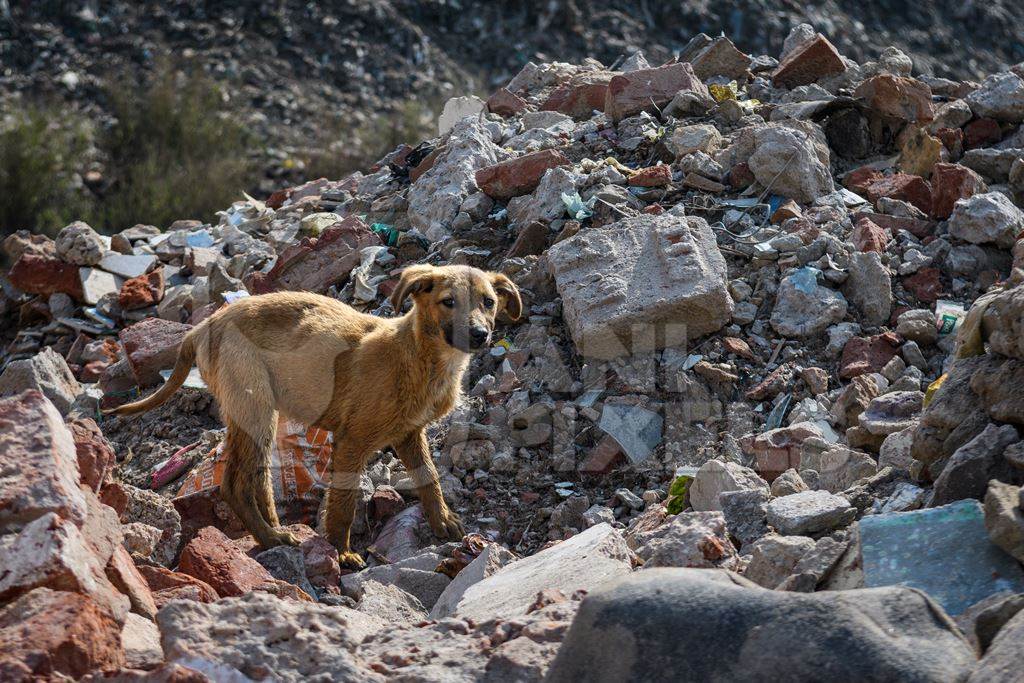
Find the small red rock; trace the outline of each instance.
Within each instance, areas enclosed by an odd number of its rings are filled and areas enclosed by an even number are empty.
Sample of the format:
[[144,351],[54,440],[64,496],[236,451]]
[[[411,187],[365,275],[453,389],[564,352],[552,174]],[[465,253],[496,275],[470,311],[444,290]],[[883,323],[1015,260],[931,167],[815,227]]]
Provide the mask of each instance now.
[[629,185],[641,187],[659,187],[670,184],[672,179],[672,175],[670,167],[663,164],[652,166],[639,169],[630,176],[628,181]]
[[855,337],[849,340],[842,350],[839,373],[841,378],[848,379],[865,373],[878,372],[899,352],[900,339],[892,331],[868,337]]
[[267,585],[275,583],[274,577],[261,565],[242,551],[221,531],[213,527],[205,527],[183,548],[179,562],[179,571],[199,579],[213,587],[221,597],[234,597],[243,595],[257,589],[266,589]]
[[996,120],[988,118],[981,118],[968,123],[963,129],[963,143],[964,149],[971,149],[989,146],[1001,141],[1002,137],[1002,132],[999,124]]
[[926,213],[930,212],[932,203],[931,188],[928,182],[919,176],[900,173],[896,173],[889,176],[885,176],[870,183],[866,187],[867,197],[874,205],[882,196],[909,202],[922,211]]
[[791,88],[814,83],[823,78],[844,72],[846,67],[835,47],[822,35],[818,34],[814,39],[795,49],[782,60],[772,76],[773,85]]
[[729,172],[727,180],[730,187],[734,189],[741,189],[750,186],[756,179],[747,162],[740,162],[732,167]]
[[90,418],[80,418],[66,423],[74,439],[81,483],[99,494],[106,478],[112,473],[116,458],[115,454],[110,444],[103,435],[95,421]]
[[676,63],[656,68],[639,70],[622,74],[617,74],[609,80],[605,101],[604,112],[615,122],[643,111],[653,112],[667,104],[681,91],[688,91],[703,99],[710,97],[706,86],[698,79],[689,63]]
[[887,245],[891,238],[889,231],[879,226],[869,218],[865,216],[857,219],[852,236],[852,241],[854,245],[859,251],[866,252],[874,251],[877,252],[884,252]]
[[141,565],[137,568],[151,590],[157,609],[162,608],[166,603],[176,599],[183,599],[206,603],[213,602],[219,599],[217,592],[206,582],[181,572],[177,572],[159,566]]
[[942,291],[939,269],[933,268],[923,268],[916,273],[908,277],[903,278],[902,282],[905,288],[911,291],[918,300],[925,303],[933,303],[938,299]]
[[124,665],[125,658],[121,643],[121,627],[112,617],[88,597],[75,593],[38,588],[23,595],[0,610],[0,679],[7,681],[78,679],[93,671],[115,670]]
[[107,577],[118,590],[129,598],[132,611],[150,619],[154,619],[158,608],[148,583],[136,567],[129,553],[122,545],[118,545],[107,565],[105,572]]
[[506,199],[530,193],[535,189],[543,176],[549,169],[570,164],[569,160],[559,151],[550,149],[531,153],[477,170],[475,175],[476,183],[483,192],[493,198]]
[[163,298],[165,285],[163,268],[159,268],[149,273],[126,280],[122,285],[118,298],[119,304],[123,310],[134,310],[158,304]]
[[932,178],[932,202],[931,215],[937,219],[947,219],[952,213],[956,201],[987,191],[987,187],[981,176],[971,169],[957,164],[938,163],[934,166]]
[[160,370],[170,369],[174,367],[181,341],[192,326],[157,318],[147,318],[119,332],[119,337],[133,374],[139,386],[144,387],[159,384],[162,380]]
[[371,497],[368,507],[368,511],[372,518],[378,521],[382,521],[388,519],[405,507],[405,501],[399,492],[391,486],[381,485],[376,488]]
[[83,300],[83,292],[78,266],[67,263],[55,257],[39,255],[30,251],[25,251],[11,269],[7,277],[13,286],[25,293],[48,295],[56,293],[65,293],[79,301]]
[[886,117],[907,121],[927,122],[934,118],[934,109],[931,98],[932,94],[929,86],[913,78],[894,76],[890,74],[880,74],[866,80],[855,89],[854,96],[865,99],[869,107]]
[[505,118],[524,112],[527,108],[526,101],[503,87],[493,93],[487,100],[487,106],[489,111]]
[[940,129],[934,134],[940,139],[947,150],[951,160],[957,160],[962,156],[964,147],[964,134],[962,128],[953,128],[945,127]]
[[613,76],[612,72],[598,71],[580,74],[571,78],[568,82],[557,87],[550,93],[540,108],[544,110],[556,111],[578,119],[590,118],[594,110],[603,112],[609,83]]
[[578,467],[578,471],[583,474],[605,474],[609,472],[618,464],[625,460],[625,456],[619,444],[609,435],[605,435],[593,448],[582,463]]
[[875,182],[883,178],[883,174],[875,169],[866,166],[855,169],[847,174],[843,181],[845,187],[854,192],[861,195],[866,195],[868,191],[868,187]]

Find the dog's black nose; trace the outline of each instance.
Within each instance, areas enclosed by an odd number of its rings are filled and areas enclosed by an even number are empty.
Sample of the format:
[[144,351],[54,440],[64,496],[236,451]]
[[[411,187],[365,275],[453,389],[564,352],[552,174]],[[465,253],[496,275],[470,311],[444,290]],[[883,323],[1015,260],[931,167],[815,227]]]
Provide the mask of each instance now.
[[477,347],[481,346],[487,342],[489,336],[489,332],[486,328],[480,327],[472,327],[470,330],[470,337],[473,345]]

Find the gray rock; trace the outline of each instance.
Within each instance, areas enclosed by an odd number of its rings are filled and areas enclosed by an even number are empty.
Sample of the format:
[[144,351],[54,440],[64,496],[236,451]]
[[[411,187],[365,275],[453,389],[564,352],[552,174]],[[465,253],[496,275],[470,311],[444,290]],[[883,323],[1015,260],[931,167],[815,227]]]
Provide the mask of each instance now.
[[182,535],[181,517],[170,500],[154,492],[123,484],[129,500],[121,518],[129,523],[134,522],[142,523],[159,529],[161,534],[152,554],[152,559],[165,566],[173,566],[177,557]]
[[784,536],[776,534],[769,534],[755,542],[752,547],[751,559],[744,574],[747,579],[765,588],[774,589],[790,575],[802,557],[814,549],[816,543],[813,539],[802,536]]
[[[816,143],[815,139],[804,131],[782,126],[766,125],[754,131],[754,151],[748,161],[751,171],[762,186],[772,188],[773,192],[802,203],[809,203],[823,195],[829,194],[835,190],[829,167],[828,145],[820,141]],[[825,136],[819,132],[823,142]]]
[[1006,447],[1020,439],[1013,426],[989,423],[981,433],[955,451],[934,483],[933,505],[944,505],[951,502],[967,498],[981,499],[984,495],[989,481],[993,479],[1008,480],[1010,476],[1010,466],[1005,460],[1002,455]]
[[[941,609],[922,592],[904,588],[801,594],[764,590],[729,572],[688,569],[666,569],[639,573],[586,596],[549,673],[547,681],[643,681],[672,679],[698,681],[775,680],[848,682],[895,680],[941,682],[964,679],[975,664],[974,651]],[[726,658],[706,654],[731,652]]]
[[479,621],[495,618],[509,618],[524,614],[539,592],[544,589],[557,589],[567,596],[580,589],[592,590],[598,586],[631,571],[630,554],[622,535],[607,524],[599,524],[569,539],[529,557],[510,563],[499,571],[469,587],[455,608],[454,615]]
[[413,183],[408,192],[408,215],[413,226],[426,234],[428,238],[435,241],[446,235],[451,222],[456,216],[463,201],[476,189],[474,172],[483,167],[497,163],[504,154],[492,141],[490,133],[479,118],[467,117],[455,122],[451,130],[444,150],[438,157],[433,166]]
[[108,272],[126,279],[140,276],[146,273],[156,261],[156,256],[151,254],[133,255],[120,254],[113,252],[108,252],[98,264],[99,268]]
[[1024,153],[1024,139],[1019,145],[1007,148],[984,148],[967,150],[959,163],[976,172],[992,183],[1003,183],[1008,181],[1010,173],[1015,163]]
[[362,587],[364,583],[371,580],[386,585],[394,585],[415,597],[429,610],[434,605],[451,581],[449,577],[442,573],[434,571],[442,559],[437,553],[426,552],[389,564],[372,567],[359,572],[341,577],[341,591],[358,601],[362,598]]
[[768,484],[753,470],[733,462],[727,462],[717,459],[712,459],[699,468],[689,488],[689,498],[691,506],[695,511],[714,511],[723,509],[719,497],[721,493],[728,491],[759,489],[768,492]]
[[984,499],[985,524],[992,542],[1020,561],[1024,562],[1024,511],[1020,509],[1021,487],[993,480],[989,482]]
[[864,317],[864,321],[869,325],[878,326],[889,320],[893,299],[890,271],[881,263],[881,255],[877,252],[856,252],[851,255],[848,268],[848,277],[843,286],[843,291],[847,299],[854,304]]
[[82,392],[82,388],[72,373],[66,361],[49,346],[31,358],[11,361],[0,375],[0,397],[14,395],[30,389],[38,390],[49,399],[62,415],[66,415],[77,397]]
[[819,584],[826,580],[849,546],[845,531],[839,531],[832,537],[828,536],[818,539],[813,548],[802,556],[792,570],[790,575],[775,588],[781,590],[809,593],[815,591]]
[[992,243],[999,247],[1008,248],[1013,246],[1017,234],[1024,230],[1024,213],[1018,208],[1002,193],[990,192],[958,200],[948,221],[949,235],[976,244]]
[[738,561],[736,551],[728,538],[724,514],[717,512],[684,512],[677,515],[668,522],[650,531],[636,534],[636,553],[644,562],[645,567],[710,567],[736,568]]
[[936,343],[938,336],[938,330],[935,320],[935,313],[927,309],[913,309],[903,312],[897,319],[897,326],[896,330],[898,334],[921,345],[930,345]]
[[969,683],[1001,683],[1019,680],[1021,669],[1021,653],[1024,649],[1024,612],[1019,611],[996,634],[990,646],[969,679]]
[[683,344],[687,340],[718,330],[730,321],[734,307],[727,290],[725,261],[719,250],[713,233],[705,220],[667,212],[657,216],[642,215],[579,233],[553,246],[547,255],[562,301],[565,319],[581,355],[606,359]]
[[476,558],[460,571],[442,593],[430,611],[430,619],[441,619],[450,615],[455,611],[467,589],[471,586],[489,577],[516,559],[515,555],[507,549],[496,544],[488,544]]
[[343,607],[334,607],[284,600],[265,593],[254,592],[240,598],[228,598],[207,604],[186,600],[171,601],[156,615],[166,661],[187,664],[192,658],[231,667],[254,681],[269,678],[284,681],[326,681],[345,680],[384,681],[383,677],[363,667],[353,654],[365,637],[383,628],[386,623],[376,617]]
[[1024,594],[1007,594],[1000,596],[994,596],[990,603],[978,612],[974,619],[974,635],[983,653],[990,647],[994,638],[999,632],[1013,617],[1024,609]]
[[771,483],[770,492],[773,497],[782,497],[808,490],[808,486],[800,476],[796,469],[790,468],[785,471],[781,474]]
[[755,489],[722,492],[719,498],[727,526],[729,535],[739,541],[741,550],[745,548],[750,544],[765,535],[768,531],[766,520],[766,508],[770,495],[765,487]]
[[394,585],[384,585],[372,580],[362,583],[362,596],[355,608],[359,612],[378,618],[390,624],[406,624],[413,625],[427,619],[427,613],[423,605],[418,599]]
[[55,239],[55,248],[57,257],[73,265],[86,266],[92,266],[98,264],[107,250],[105,243],[98,233],[85,223],[81,221],[75,221],[62,229]]
[[772,500],[767,507],[767,516],[769,524],[784,535],[804,535],[828,530],[847,525],[856,517],[856,509],[851,506],[846,498],[823,491],[806,491]]
[[135,669],[149,669],[159,665],[164,661],[163,653],[160,642],[160,634],[157,626],[153,621],[132,612],[126,615],[121,634],[121,643],[125,653],[125,667]]
[[908,429],[914,425],[923,405],[924,394],[919,391],[891,391],[871,400],[867,407],[858,418],[859,426],[876,436],[886,436],[890,434]]
[[510,225],[516,230],[521,230],[536,221],[549,222],[565,215],[566,207],[562,198],[563,194],[573,194],[583,181],[583,177],[565,168],[557,167],[546,171],[537,187],[532,194],[515,197],[508,202],[508,213]]
[[306,572],[303,552],[299,547],[283,546],[278,546],[259,553],[255,558],[262,566],[268,570],[273,577],[296,586],[315,598],[318,593],[309,581]]
[[911,449],[913,441],[914,425],[903,430],[889,434],[882,443],[879,450],[878,465],[879,469],[886,467],[892,467],[899,470],[910,472],[914,464],[914,460],[911,455]]
[[776,301],[770,319],[770,324],[775,331],[787,337],[798,338],[820,335],[827,327],[843,320],[847,312],[847,300],[839,293],[816,283],[812,269],[801,269],[781,281],[776,297]]
[[971,109],[977,117],[984,117],[993,118],[999,121],[1017,123],[1024,121],[1024,80],[1012,71],[989,75],[982,83],[980,87],[970,93],[964,98]]
[[162,535],[162,530],[141,522],[132,522],[122,525],[124,547],[130,552],[148,558],[152,555]]
[[802,475],[810,470],[817,474],[816,487],[834,493],[840,492],[848,488],[860,479],[873,475],[877,470],[876,462],[866,453],[837,444],[830,444],[823,439],[811,437],[805,440],[801,447],[800,469]]

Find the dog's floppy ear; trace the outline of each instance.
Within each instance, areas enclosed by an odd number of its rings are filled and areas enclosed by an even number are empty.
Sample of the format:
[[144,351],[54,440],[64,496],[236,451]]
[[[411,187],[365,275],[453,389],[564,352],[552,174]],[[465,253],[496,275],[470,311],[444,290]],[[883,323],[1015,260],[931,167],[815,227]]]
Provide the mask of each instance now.
[[501,301],[502,306],[512,320],[516,320],[522,315],[522,302],[518,288],[506,275],[499,273],[491,273],[491,281],[493,286]]
[[433,287],[436,274],[433,266],[424,264],[411,266],[403,270],[398,284],[391,296],[391,303],[396,313],[400,313],[405,300],[411,295],[420,292],[429,292]]

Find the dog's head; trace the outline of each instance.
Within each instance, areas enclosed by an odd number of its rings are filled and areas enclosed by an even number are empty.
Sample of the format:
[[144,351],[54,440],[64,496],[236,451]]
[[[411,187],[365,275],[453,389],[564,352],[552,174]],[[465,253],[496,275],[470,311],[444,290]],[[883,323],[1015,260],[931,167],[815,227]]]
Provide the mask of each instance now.
[[391,298],[395,311],[399,313],[406,299],[412,297],[414,304],[414,315],[419,316],[425,330],[442,338],[446,344],[461,351],[470,352],[485,347],[490,343],[497,316],[502,309],[514,320],[519,318],[522,312],[522,304],[518,288],[507,276],[466,266],[444,266],[416,265],[405,269]]

